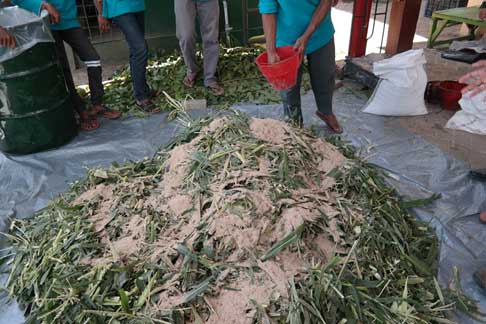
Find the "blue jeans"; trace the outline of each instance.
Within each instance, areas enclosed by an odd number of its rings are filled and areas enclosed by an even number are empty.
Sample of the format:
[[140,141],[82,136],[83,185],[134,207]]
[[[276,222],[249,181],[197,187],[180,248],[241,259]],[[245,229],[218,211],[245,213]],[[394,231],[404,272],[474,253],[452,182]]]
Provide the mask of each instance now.
[[144,11],[140,11],[142,12],[130,13],[115,17],[112,19],[124,34],[129,47],[130,55],[130,67],[133,85],[135,99],[139,101],[149,98],[150,94],[150,90],[146,80],[146,71],[148,59],[148,46],[145,39]]

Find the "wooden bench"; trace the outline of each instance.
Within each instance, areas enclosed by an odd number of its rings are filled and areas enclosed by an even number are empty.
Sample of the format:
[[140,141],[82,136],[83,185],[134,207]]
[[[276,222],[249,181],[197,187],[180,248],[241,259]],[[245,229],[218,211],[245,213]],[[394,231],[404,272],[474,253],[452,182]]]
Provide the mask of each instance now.
[[[469,7],[467,8],[457,8],[434,12],[432,16],[432,24],[428,44],[428,48],[432,48],[437,45],[450,43],[456,40],[473,40],[475,37],[475,31],[480,27],[486,27],[486,21],[482,21],[478,19],[479,7]],[[468,27],[469,35],[445,40],[437,41],[439,36],[445,28],[457,25],[460,24],[464,24]]]

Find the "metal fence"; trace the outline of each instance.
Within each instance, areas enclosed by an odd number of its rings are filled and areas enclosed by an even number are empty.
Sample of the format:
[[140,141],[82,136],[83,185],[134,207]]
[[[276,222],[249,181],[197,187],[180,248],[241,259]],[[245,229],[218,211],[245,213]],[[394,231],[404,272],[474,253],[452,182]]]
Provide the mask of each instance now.
[[114,41],[123,39],[121,32],[115,25],[113,25],[110,32],[103,34],[99,31],[97,16],[97,11],[93,0],[76,0],[78,9],[78,18],[80,22],[82,27],[86,32],[91,41],[95,44]]

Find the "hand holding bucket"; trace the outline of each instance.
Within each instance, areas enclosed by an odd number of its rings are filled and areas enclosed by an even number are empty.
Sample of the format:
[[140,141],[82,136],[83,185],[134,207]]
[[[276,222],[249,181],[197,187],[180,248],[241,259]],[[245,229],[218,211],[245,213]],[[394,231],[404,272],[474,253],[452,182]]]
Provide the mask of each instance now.
[[303,51],[294,51],[294,46],[286,46],[277,48],[277,54],[280,59],[280,61],[274,64],[269,64],[268,59],[269,59],[267,51],[257,57],[256,63],[262,73],[273,88],[278,91],[287,90],[293,87],[297,82],[297,78],[300,65],[303,59]]

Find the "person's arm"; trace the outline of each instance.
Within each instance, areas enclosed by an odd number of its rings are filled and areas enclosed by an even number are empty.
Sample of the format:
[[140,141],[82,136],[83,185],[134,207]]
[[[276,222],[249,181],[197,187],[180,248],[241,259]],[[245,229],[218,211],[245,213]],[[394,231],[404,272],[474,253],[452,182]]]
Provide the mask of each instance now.
[[471,96],[477,95],[482,92],[486,91],[486,59],[473,64],[473,67],[478,68],[478,69],[467,74],[460,78],[458,82],[462,83],[466,83],[470,82],[466,87],[462,89],[462,94],[468,94]]
[[57,9],[52,5],[45,1],[39,0],[12,0],[13,4],[17,5],[22,8],[32,12],[38,15],[43,10],[47,10],[50,20],[51,24],[60,24],[61,16]]
[[110,20],[103,16],[103,0],[93,0],[95,4],[98,14],[98,21],[100,32],[103,33],[107,32],[110,30],[111,26]]
[[327,16],[329,13],[333,4],[333,0],[321,0],[312,17],[311,21],[303,35],[297,40],[294,46],[294,49],[300,52],[304,53],[308,42],[312,35],[318,28]]
[[277,20],[278,4],[276,0],[260,0],[259,5],[262,16],[262,20],[263,26],[266,42],[266,48],[268,56],[268,64],[274,64],[280,61],[279,57],[276,50],[276,42]]
[[0,27],[0,46],[3,47],[14,48],[17,46],[15,37],[6,30],[4,28]]
[[59,24],[61,20],[61,16],[56,7],[55,8],[52,4],[45,2],[47,1],[43,1],[41,5],[41,11],[45,9],[48,13],[50,20],[51,24]]
[[266,48],[268,56],[268,63],[273,64],[278,63],[280,60],[276,50],[276,14],[263,14],[262,17],[263,26],[266,42]]

